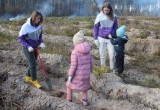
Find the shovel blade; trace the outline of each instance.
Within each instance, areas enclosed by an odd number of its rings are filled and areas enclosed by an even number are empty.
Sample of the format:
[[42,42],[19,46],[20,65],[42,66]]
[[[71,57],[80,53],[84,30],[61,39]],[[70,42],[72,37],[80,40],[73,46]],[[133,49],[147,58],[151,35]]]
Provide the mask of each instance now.
[[46,78],[46,84],[47,86],[49,91],[53,90],[52,89],[52,87],[51,80],[49,78]]

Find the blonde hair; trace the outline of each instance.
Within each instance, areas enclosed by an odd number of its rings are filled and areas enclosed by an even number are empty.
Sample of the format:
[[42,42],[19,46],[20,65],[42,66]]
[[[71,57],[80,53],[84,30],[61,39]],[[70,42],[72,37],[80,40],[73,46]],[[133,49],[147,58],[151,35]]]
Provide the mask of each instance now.
[[38,24],[42,24],[43,22],[43,18],[42,14],[38,11],[33,11],[31,15],[31,21],[33,24],[37,16],[41,16],[40,23]]
[[111,20],[113,20],[113,9],[110,3],[109,2],[105,2],[102,7],[102,12],[104,8],[106,8],[110,9],[110,11],[108,15]]

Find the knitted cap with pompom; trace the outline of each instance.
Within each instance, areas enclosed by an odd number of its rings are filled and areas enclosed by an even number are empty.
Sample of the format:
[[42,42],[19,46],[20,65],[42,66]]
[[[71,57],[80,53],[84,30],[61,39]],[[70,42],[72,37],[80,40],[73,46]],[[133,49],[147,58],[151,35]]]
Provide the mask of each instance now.
[[75,34],[73,38],[73,41],[74,45],[82,43],[86,41],[86,37],[85,39],[83,30],[81,30]]

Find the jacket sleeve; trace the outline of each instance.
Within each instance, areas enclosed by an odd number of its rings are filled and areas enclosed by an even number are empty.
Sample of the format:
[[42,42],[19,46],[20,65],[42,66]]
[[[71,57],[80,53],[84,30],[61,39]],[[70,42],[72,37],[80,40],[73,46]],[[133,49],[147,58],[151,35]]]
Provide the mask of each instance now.
[[71,63],[68,74],[69,76],[73,77],[74,74],[76,70],[78,62],[78,59],[76,55],[76,51],[73,50],[71,54]]
[[18,42],[19,40],[20,44],[26,48],[28,48],[30,45],[26,42],[25,37],[28,35],[26,34],[24,35],[22,35],[18,37]]
[[39,40],[38,41],[40,45],[43,41],[42,36],[42,31],[39,37]]
[[118,45],[119,43],[118,37],[117,39],[111,38],[110,40],[113,46],[114,45]]
[[26,25],[23,25],[21,28],[20,32],[19,33],[18,41],[19,41],[21,45],[27,48],[30,46],[27,42],[26,43],[25,36],[26,38],[28,34],[26,30]]
[[43,38],[42,35],[43,31],[43,27],[41,25],[41,32],[39,36],[39,40],[38,41],[39,45],[43,42]]
[[100,25],[99,16],[97,16],[94,24],[94,39],[96,40],[98,37],[99,29]]
[[116,31],[118,28],[118,26],[117,17],[114,17],[114,22],[111,33],[112,37],[116,38]]

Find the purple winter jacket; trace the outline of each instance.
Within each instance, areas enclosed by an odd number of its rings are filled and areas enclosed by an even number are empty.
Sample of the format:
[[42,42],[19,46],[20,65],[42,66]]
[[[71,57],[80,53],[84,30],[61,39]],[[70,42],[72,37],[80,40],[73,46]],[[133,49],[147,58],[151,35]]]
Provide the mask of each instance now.
[[72,50],[71,59],[71,63],[70,68],[68,74],[68,75],[72,77],[71,83],[69,87],[74,90],[78,90],[83,91],[88,90],[90,86],[90,76],[91,70],[93,66],[93,63],[92,58],[90,53],[91,49],[91,48],[88,42],[86,42],[79,44],[75,45],[75,47],[73,51]]
[[108,35],[111,34],[112,36],[116,36],[116,31],[118,28],[117,18],[115,15],[113,20],[112,20],[108,17],[102,12],[98,14],[95,21],[94,26],[94,37],[95,41],[98,37],[98,36],[106,39],[109,39]]
[[19,33],[19,35],[18,39],[22,47],[23,45],[26,49],[27,48],[30,46],[33,48],[37,48],[40,44],[41,43],[43,42],[42,35],[42,25],[40,25],[36,27],[32,26],[31,23],[31,18],[28,18],[26,23],[23,24]]

